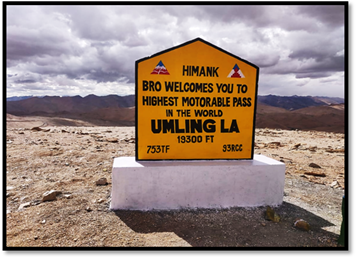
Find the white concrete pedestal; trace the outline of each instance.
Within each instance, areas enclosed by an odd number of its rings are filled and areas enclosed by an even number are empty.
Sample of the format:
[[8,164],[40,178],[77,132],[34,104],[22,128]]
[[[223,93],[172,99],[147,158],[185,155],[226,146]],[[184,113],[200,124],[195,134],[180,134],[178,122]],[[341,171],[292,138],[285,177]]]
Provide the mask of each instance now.
[[112,174],[112,189],[111,210],[121,209],[138,210],[196,208],[217,208],[262,206],[269,205],[273,206],[280,205],[283,201],[283,197],[285,173],[285,164],[262,155],[254,155],[254,160],[222,160],[200,161],[140,161],[136,162],[134,157],[122,157],[114,159]]

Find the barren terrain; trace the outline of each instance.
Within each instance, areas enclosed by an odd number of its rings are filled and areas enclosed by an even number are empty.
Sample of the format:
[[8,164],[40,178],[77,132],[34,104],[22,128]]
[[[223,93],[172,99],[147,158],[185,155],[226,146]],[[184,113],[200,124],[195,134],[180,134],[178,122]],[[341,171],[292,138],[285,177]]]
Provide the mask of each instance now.
[[[80,96],[66,97],[52,96],[38,97],[34,97],[18,101],[6,101],[6,110],[9,115],[21,116],[25,118],[29,116],[43,116],[43,119],[48,119],[52,125],[77,126],[90,126],[90,124],[94,126],[135,126],[135,95],[120,96],[114,95],[103,96],[89,95],[84,98]],[[307,130],[322,131],[338,133],[344,133],[345,122],[344,101],[340,98],[318,97],[306,97],[296,96],[288,97],[270,95],[266,96],[258,96],[257,102],[256,119],[256,128],[277,128],[287,130]]]
[[[7,114],[6,131],[6,247],[13,247],[154,247],[158,246],[171,247],[336,247],[342,219],[341,204],[344,193],[344,134],[338,133],[273,129],[256,129],[255,146],[255,154],[262,154],[285,163],[286,170],[284,200],[283,204],[272,208],[280,217],[279,222],[266,219],[266,207],[250,208],[208,209],[196,209],[165,211],[110,211],[111,171],[114,157],[135,155],[135,127],[101,127],[85,122],[61,118],[27,117],[18,117]],[[293,227],[296,219],[302,219],[309,223],[311,229],[307,231]],[[56,190],[55,200],[43,201],[43,194],[51,190]],[[100,178],[107,178],[107,183],[96,185]]]

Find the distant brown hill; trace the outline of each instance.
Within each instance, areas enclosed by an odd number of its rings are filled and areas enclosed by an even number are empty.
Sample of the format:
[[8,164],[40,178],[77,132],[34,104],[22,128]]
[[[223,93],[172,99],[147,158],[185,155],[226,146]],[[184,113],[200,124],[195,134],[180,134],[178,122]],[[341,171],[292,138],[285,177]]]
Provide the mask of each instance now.
[[323,106],[314,106],[300,109],[293,111],[289,111],[282,108],[269,106],[259,102],[257,106],[256,123],[256,127],[261,128],[276,128],[292,130],[311,130],[331,132],[340,133],[344,133],[345,120],[344,113],[344,104]]
[[78,116],[78,120],[79,119],[91,122],[95,124],[95,123],[102,126],[104,125],[111,126],[134,126],[135,124],[135,107],[122,108],[114,107],[109,107],[107,108],[103,108],[99,109],[89,112],[83,113]]
[[296,110],[308,107],[315,106],[327,106],[331,104],[343,104],[345,99],[337,97],[321,97],[315,96],[317,97],[309,96],[282,96],[270,95],[262,96],[258,95],[258,102],[271,106],[283,108],[287,110]]
[[[102,97],[90,95],[83,98],[79,96],[71,97],[45,97],[41,98],[35,97],[18,101],[7,101],[7,113],[12,115],[21,116],[32,116],[57,117],[75,119],[87,122],[100,126],[135,126],[135,95],[123,96],[111,95]],[[344,114],[344,104],[334,104],[343,100],[339,98],[317,97],[283,97],[269,96],[269,98],[263,97],[264,103],[259,95],[257,104],[256,125],[257,128],[276,128],[292,130],[311,130],[342,133],[344,132],[345,117]],[[274,99],[273,106],[264,102],[270,102]],[[302,106],[308,106],[303,108],[298,108]]]
[[344,99],[336,97],[323,97],[301,96],[282,96],[268,95],[266,96],[258,96],[256,119],[256,127],[261,128],[276,128],[294,130],[311,130],[331,132],[344,133],[345,120],[344,109]]
[[78,96],[68,97],[51,96],[39,97],[34,97],[18,101],[7,101],[6,108],[7,106],[7,113],[20,116],[27,115],[47,115],[51,114],[58,115],[62,114],[75,115],[95,111],[104,108],[126,108],[135,106],[135,95],[121,96],[113,95],[103,96],[89,95],[85,97]]
[[89,122],[101,126],[108,125],[123,126],[121,125],[131,126],[135,124],[134,122],[135,112],[133,106],[135,106],[135,95],[122,96],[114,95],[103,96],[89,95],[85,97],[78,96],[70,97],[49,96],[41,97],[34,97],[17,101],[7,101],[7,113],[18,116],[33,116],[56,117],[75,119]]

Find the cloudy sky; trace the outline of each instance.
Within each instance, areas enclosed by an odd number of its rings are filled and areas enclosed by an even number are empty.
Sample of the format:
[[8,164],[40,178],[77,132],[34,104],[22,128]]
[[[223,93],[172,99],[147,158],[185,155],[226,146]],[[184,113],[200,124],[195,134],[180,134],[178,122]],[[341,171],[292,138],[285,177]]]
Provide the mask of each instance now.
[[135,61],[199,37],[236,55],[255,64],[260,67],[259,88],[259,95],[275,94],[284,96],[293,95],[331,96],[344,97],[344,46],[345,42],[344,9],[342,5],[335,6],[323,5],[317,6],[303,5],[299,6],[285,5],[276,6],[260,5],[211,5],[205,6],[183,5],[154,5],[140,6],[120,5],[112,6],[56,5],[46,6],[41,5],[19,6],[6,6],[6,33],[7,97],[30,95],[78,95],[85,96],[89,94],[103,95],[114,94],[123,95],[134,94]]

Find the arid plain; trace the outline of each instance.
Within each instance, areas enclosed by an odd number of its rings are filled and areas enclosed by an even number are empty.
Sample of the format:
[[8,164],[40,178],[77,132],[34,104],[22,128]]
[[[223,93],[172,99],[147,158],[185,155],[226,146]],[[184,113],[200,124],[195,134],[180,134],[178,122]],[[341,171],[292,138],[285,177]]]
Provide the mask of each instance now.
[[[8,114],[6,124],[6,247],[13,247],[158,247],[170,247],[336,247],[342,219],[341,205],[345,184],[345,137],[343,133],[257,128],[255,134],[255,154],[262,154],[285,163],[286,167],[284,198],[283,205],[272,208],[280,218],[278,222],[269,220],[266,216],[266,207],[217,209],[196,209],[165,211],[110,211],[111,171],[114,157],[135,155],[135,128],[131,126],[126,127],[114,126],[96,126],[88,122],[65,118],[35,117],[19,117]],[[297,219],[304,219],[310,226],[310,230],[303,230],[294,226]],[[44,194],[53,189],[55,199],[48,201],[44,199]]]

